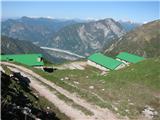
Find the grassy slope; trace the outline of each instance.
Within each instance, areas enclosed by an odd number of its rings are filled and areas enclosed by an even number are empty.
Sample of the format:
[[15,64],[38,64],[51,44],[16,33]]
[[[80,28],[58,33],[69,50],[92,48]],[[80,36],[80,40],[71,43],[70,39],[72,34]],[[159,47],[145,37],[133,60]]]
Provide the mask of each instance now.
[[[58,70],[53,73],[46,73],[40,70],[39,70],[32,68],[31,69],[49,80],[53,81],[53,82],[62,87],[72,92],[76,92],[77,93],[82,97],[89,101],[98,105],[102,107],[107,107],[116,112],[122,115],[127,115],[131,118],[135,118],[141,113],[145,106],[146,105],[148,105],[152,107],[160,114],[160,69],[159,71],[160,65],[160,58],[151,58],[153,59],[148,59],[120,70],[116,71],[110,71],[107,76],[104,76],[100,75],[100,71],[94,68],[90,67],[86,67],[86,69],[84,70]],[[69,80],[66,80],[62,81],[59,79],[69,77]],[[90,89],[89,86],[94,86],[94,89]],[[75,81],[80,83],[75,85]],[[160,115],[155,118],[160,119]],[[118,110],[113,109],[116,107]]]
[[129,32],[123,36],[123,37],[118,40],[114,40],[113,43],[113,45],[109,47],[110,46],[106,46],[106,50],[108,50],[104,53],[107,55],[116,56],[119,52],[126,51],[130,53],[136,54],[141,56],[150,57],[155,57],[160,56],[160,42],[159,38],[160,34],[160,28],[159,30],[160,24],[160,20],[156,20],[149,23],[143,25],[139,27],[134,30]]

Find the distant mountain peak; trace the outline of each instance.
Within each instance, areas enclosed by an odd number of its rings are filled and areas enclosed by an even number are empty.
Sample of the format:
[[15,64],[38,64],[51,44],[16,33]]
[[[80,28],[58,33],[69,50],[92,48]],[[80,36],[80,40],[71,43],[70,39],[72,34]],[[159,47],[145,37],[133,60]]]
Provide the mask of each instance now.
[[40,18],[49,19],[56,19],[54,17],[50,16],[46,16],[42,17],[38,16],[22,16],[21,19],[42,19]]

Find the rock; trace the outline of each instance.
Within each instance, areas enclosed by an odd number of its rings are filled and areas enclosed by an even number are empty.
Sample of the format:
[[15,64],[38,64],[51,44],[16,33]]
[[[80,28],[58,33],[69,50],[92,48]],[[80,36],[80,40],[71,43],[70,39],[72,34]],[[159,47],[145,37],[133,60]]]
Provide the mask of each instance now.
[[146,118],[151,119],[156,115],[158,114],[158,112],[154,110],[155,109],[151,107],[147,105],[146,107],[145,105],[145,108],[142,112]]
[[129,103],[129,105],[134,105],[134,103]]
[[102,89],[103,92],[105,89]]
[[0,65],[0,72],[1,70],[4,74],[5,72],[5,71]]
[[108,72],[104,71],[99,75],[103,75],[101,76],[105,75],[106,75],[106,73]]
[[25,94],[24,96],[27,97],[29,96]]
[[20,106],[17,106],[17,109],[20,109]]
[[65,80],[69,80],[69,77],[65,77]]
[[127,109],[124,111],[128,113],[130,111]]
[[154,115],[158,115],[158,112],[156,111],[155,110]]
[[79,84],[79,82],[75,81],[74,82],[75,84]]
[[35,120],[42,120],[40,118],[36,118]]
[[116,111],[118,111],[118,108],[116,107],[113,109]]
[[94,89],[94,86],[89,86],[90,89]]
[[112,105],[112,108],[116,111],[118,111],[118,108],[116,106]]

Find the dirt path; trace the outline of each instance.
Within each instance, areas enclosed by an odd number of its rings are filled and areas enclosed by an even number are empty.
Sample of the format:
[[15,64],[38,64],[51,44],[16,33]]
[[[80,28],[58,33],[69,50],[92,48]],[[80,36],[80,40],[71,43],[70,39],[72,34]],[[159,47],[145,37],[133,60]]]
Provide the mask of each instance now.
[[[5,62],[3,62],[1,63],[10,66],[15,67],[14,71],[16,70],[20,72],[24,75],[28,77],[31,81],[31,83],[30,85],[39,92],[39,94],[43,96],[53,103],[58,109],[69,117],[72,119],[70,120],[118,120],[118,119],[110,110],[101,108],[95,105],[93,105],[73,94],[62,88],[47,80],[30,70],[24,67],[17,65]],[[50,89],[46,87],[42,84],[40,83],[44,83],[58,91],[60,93],[64,95],[68,98],[74,101],[74,103],[75,103],[85,108],[93,113],[95,115],[89,116],[85,115],[83,112],[69,105],[62,100],[57,97],[54,93],[49,90]],[[38,80],[40,81],[37,81]]]
[[87,65],[87,63],[86,62],[78,61],[77,62],[73,62],[68,64],[65,64],[55,67],[61,70],[66,69],[74,70],[75,69],[84,70]]

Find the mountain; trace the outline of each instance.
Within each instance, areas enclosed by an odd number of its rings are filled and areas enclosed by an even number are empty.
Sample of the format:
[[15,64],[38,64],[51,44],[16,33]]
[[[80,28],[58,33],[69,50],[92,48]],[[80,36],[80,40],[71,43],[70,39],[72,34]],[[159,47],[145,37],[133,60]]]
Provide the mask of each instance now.
[[97,21],[93,21],[85,23],[79,23],[67,26],[59,30],[54,36],[47,44],[47,46],[61,49],[71,51],[78,54],[83,55],[88,55],[91,53],[101,50],[105,44],[106,45],[109,42],[116,38],[118,38],[125,34],[125,31],[121,25],[117,22],[110,18],[106,19]]
[[62,20],[46,18],[37,18],[23,17],[19,19],[10,19],[3,21],[2,22],[1,34],[5,36],[11,37],[14,38],[21,40],[25,40],[33,42],[39,45],[44,45],[48,40],[52,38],[57,31],[66,26],[69,25],[76,23],[76,21],[72,20]]
[[1,36],[1,53],[4,54],[16,54],[31,53],[39,53],[43,54],[43,55],[45,59],[45,60],[49,61],[53,63],[59,63],[65,60],[63,58],[59,58],[55,56],[52,56],[38,46],[35,45],[28,41],[22,41],[15,39],[4,36]]
[[136,28],[142,25],[141,23],[138,23],[130,21],[125,21],[119,20],[121,21],[118,21],[122,26],[125,30],[126,31],[128,32],[135,29]]
[[160,28],[160,20],[157,20],[143,25],[130,32],[129,32],[117,40],[113,40],[116,41],[108,47],[106,47],[105,54],[110,55],[115,55],[120,52],[125,51],[139,55],[146,57],[153,57],[160,56]]
[[[131,22],[116,21],[110,18],[105,19],[96,21],[95,20],[91,20],[71,19],[72,20],[64,19],[56,19],[40,17],[41,18],[29,17],[21,17],[23,18],[15,19],[10,19],[2,21],[2,25],[1,34],[15,39],[29,41],[35,44],[35,45],[42,46],[59,49],[66,50],[83,56],[87,56],[92,53],[99,51],[101,51],[104,46],[108,46],[115,40],[122,36],[127,32],[136,28],[139,24]],[[67,57],[64,58],[71,59],[73,58],[67,56]],[[63,57],[63,54],[59,56]]]

